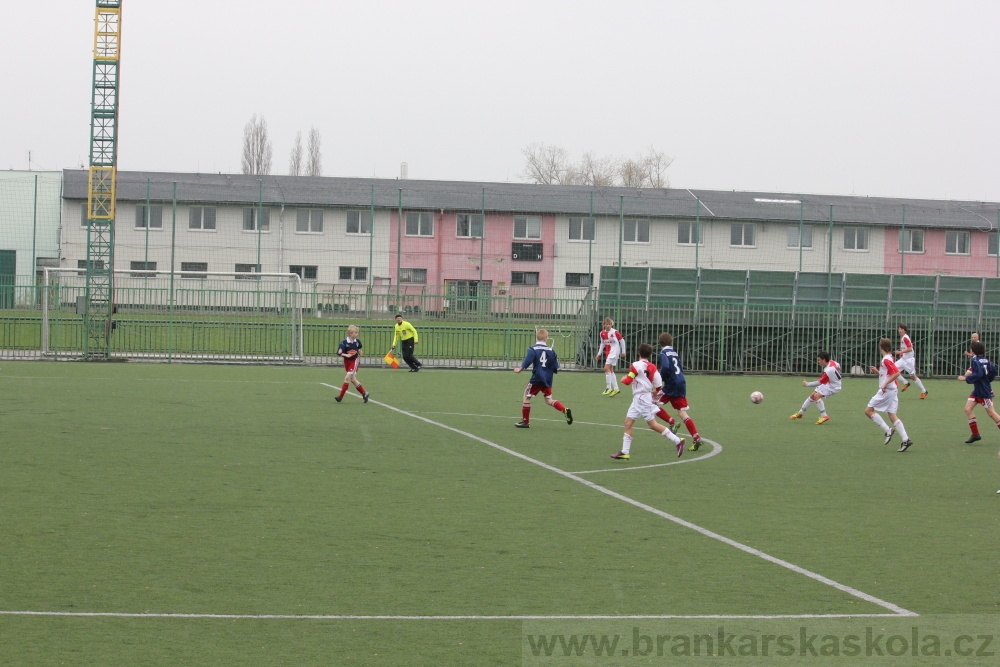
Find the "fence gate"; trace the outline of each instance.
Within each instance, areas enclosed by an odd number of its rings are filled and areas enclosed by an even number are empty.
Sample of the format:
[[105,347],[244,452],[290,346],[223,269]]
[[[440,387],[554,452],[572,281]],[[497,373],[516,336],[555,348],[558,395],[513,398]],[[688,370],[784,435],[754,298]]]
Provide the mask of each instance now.
[[0,250],[0,309],[9,309],[14,307],[14,296],[16,265],[16,251],[12,250]]

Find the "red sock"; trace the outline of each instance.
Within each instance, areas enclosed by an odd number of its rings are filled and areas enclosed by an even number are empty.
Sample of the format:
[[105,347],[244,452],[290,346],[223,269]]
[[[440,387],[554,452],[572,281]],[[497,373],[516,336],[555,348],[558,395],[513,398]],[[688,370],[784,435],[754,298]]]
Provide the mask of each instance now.
[[341,390],[339,396],[341,398],[343,398],[349,387],[349,383],[345,383],[342,385]]
[[660,419],[666,422],[671,426],[675,424],[675,420],[662,408],[659,408],[656,414]]
[[693,420],[688,418],[683,421],[687,429],[692,436],[692,437],[696,439],[700,437],[695,424]]
[[969,420],[969,424],[971,431],[973,435],[979,435],[977,420],[978,419],[974,418]]
[[565,407],[561,402],[557,401],[553,402],[553,407],[560,412],[565,412]]
[[522,406],[522,420],[525,424],[529,422],[530,406]]
[[363,395],[365,393],[366,393],[362,385],[358,384],[356,388],[357,388],[358,392]]

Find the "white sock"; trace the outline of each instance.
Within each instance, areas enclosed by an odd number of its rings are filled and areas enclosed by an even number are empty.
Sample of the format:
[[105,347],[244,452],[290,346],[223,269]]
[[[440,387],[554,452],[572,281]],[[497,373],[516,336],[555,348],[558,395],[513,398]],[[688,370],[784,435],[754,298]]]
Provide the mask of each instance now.
[[680,443],[681,439],[672,432],[670,428],[666,428],[662,434],[666,438],[671,441],[675,445]]
[[617,377],[613,371],[612,373],[608,374],[611,384],[611,388],[616,391],[619,390],[618,382],[617,381]]
[[614,388],[615,378],[614,373],[605,373],[606,384],[606,388],[610,390]]
[[908,436],[902,421],[898,419],[893,423],[893,426],[898,434],[899,434],[903,442],[909,440]]
[[897,380],[905,386],[910,384],[908,380],[907,380],[900,374]]
[[621,451],[626,454],[630,453],[630,449],[632,442],[632,436],[625,434],[623,438],[622,450]]
[[883,430],[887,434],[889,433],[890,429],[880,414],[874,413],[870,419]]
[[822,398],[815,402],[820,412],[821,416],[827,416],[827,414],[825,408],[825,404]]
[[919,377],[914,377],[914,381],[920,389],[921,392],[925,394],[926,390]]
[[804,414],[807,410],[809,406],[814,402],[811,398],[811,397],[806,399],[801,408],[799,412],[800,414]]

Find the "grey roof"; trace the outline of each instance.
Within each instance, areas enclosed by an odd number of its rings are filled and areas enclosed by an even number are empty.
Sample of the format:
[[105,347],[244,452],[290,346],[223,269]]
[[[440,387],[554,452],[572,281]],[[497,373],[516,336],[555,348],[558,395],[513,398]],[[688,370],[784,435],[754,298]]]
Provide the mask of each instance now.
[[[939,227],[985,230],[997,230],[1000,202],[985,202],[734,191],[605,187],[327,177],[259,176],[236,174],[214,174],[119,171],[116,196],[119,201],[144,201],[147,197],[158,202],[172,201],[175,184],[178,202],[256,205],[259,199],[267,206],[312,206],[366,208],[397,208],[401,197],[403,209],[501,212],[533,214],[555,214],[617,216],[624,205],[624,216],[694,218],[697,211],[702,219],[782,221],[803,221],[824,224],[832,218],[835,223],[896,226]],[[87,198],[87,170],[64,170],[64,198],[71,199]]]

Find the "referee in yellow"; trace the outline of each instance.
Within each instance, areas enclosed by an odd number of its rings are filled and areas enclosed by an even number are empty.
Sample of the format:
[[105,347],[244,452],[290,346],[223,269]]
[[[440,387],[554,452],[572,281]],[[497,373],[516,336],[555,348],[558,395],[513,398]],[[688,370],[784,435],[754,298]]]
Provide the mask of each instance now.
[[395,349],[397,341],[401,341],[401,349],[404,362],[409,366],[411,372],[418,372],[423,364],[417,360],[414,354],[415,345],[419,342],[419,337],[417,331],[413,325],[407,321],[403,320],[402,315],[396,314],[395,319],[394,336],[391,349]]

